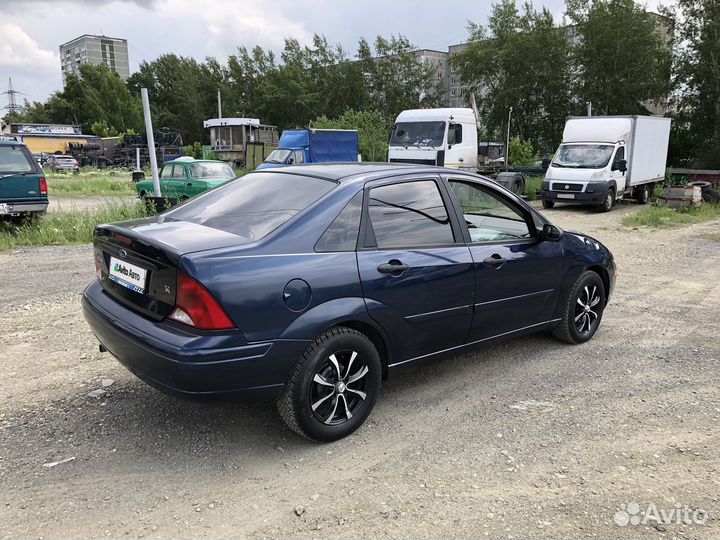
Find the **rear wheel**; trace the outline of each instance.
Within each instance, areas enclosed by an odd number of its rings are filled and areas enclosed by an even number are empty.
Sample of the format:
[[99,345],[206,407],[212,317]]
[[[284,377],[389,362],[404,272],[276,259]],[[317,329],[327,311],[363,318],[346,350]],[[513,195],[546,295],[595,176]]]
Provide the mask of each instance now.
[[345,437],[360,427],[372,410],[381,384],[382,367],[379,355],[372,342],[363,334],[345,327],[336,327],[322,334],[303,354],[293,370],[277,403],[279,414],[291,429],[311,440],[329,442]]
[[544,209],[550,209],[554,207],[555,206],[555,202],[550,200],[542,200],[542,205]]
[[572,288],[566,301],[561,322],[553,331],[553,335],[558,339],[573,344],[583,343],[591,339],[597,331],[602,317],[606,299],[603,281],[597,273],[592,271],[586,271],[581,274]]
[[640,204],[647,204],[650,199],[650,195],[652,184],[644,184],[635,188],[635,195],[636,201]]

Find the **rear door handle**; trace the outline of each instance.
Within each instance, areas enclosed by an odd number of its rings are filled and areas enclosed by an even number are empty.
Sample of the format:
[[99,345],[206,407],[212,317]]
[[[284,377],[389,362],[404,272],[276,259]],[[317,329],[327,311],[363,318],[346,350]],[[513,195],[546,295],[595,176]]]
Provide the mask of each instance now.
[[387,263],[380,264],[377,268],[377,272],[388,274],[399,274],[408,270],[409,266],[405,264],[398,260],[393,259]]
[[187,187],[191,187],[193,184],[191,183],[187,183],[186,185]]
[[489,257],[485,258],[483,262],[486,266],[489,266],[497,268],[501,267],[506,261],[503,257],[498,254],[494,254]]

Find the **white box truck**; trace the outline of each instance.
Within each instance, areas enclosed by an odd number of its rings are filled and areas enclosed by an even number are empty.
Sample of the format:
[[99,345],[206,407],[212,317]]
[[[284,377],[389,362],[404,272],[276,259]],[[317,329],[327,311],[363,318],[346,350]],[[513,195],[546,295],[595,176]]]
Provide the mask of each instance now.
[[603,211],[609,211],[617,200],[631,198],[642,204],[647,204],[655,184],[664,181],[671,123],[670,118],[642,116],[598,116],[594,117],[575,117],[568,119],[564,130],[562,142],[551,161],[546,161],[542,166],[547,167],[545,179],[540,191],[543,208],[551,208],[558,202],[564,202],[594,205]]

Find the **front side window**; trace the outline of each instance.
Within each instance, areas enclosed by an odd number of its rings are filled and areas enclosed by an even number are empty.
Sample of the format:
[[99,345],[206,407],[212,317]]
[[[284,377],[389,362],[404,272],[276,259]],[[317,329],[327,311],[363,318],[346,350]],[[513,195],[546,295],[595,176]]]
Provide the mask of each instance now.
[[562,144],[559,148],[554,157],[551,166],[565,168],[603,168],[608,164],[614,149],[614,145],[596,144]]
[[390,141],[390,146],[441,146],[445,137],[445,122],[441,121],[421,121],[419,122],[401,122],[394,125]]
[[252,240],[259,240],[282,225],[316,201],[335,187],[336,183],[332,181],[293,174],[271,173],[249,173],[240,180],[231,181],[198,197],[191,199],[185,204],[167,212],[160,218],[175,221],[187,221],[218,229],[242,236]]
[[172,173],[173,165],[171,164],[164,164],[162,168],[160,174],[160,178],[163,179],[167,179],[172,178]]
[[522,212],[499,194],[494,192],[490,189],[474,184],[458,181],[450,180],[449,184],[459,204],[473,243],[493,242],[508,240],[528,239],[531,235],[525,217]]
[[451,224],[443,200],[436,183],[432,179],[377,187],[370,189],[368,209],[370,223],[378,249],[452,244],[454,240]]
[[620,146],[617,150],[615,157],[614,162],[617,163],[620,161],[625,159],[625,150],[624,146]]
[[275,149],[265,158],[265,162],[271,163],[284,164],[289,156],[292,152],[291,150],[283,149]]
[[7,145],[2,145],[0,148],[0,171],[5,172],[16,172],[21,173],[34,171],[33,166],[27,155],[21,146]]
[[458,144],[462,142],[462,124],[456,124],[450,123],[448,127],[448,145]]
[[293,157],[294,159],[293,164],[300,164],[304,163],[304,153],[301,151],[295,151]]

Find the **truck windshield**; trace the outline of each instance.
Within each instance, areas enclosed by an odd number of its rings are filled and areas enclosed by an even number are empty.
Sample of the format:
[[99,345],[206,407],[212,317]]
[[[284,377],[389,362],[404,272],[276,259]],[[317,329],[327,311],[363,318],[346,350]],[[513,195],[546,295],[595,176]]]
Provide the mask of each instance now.
[[275,149],[270,153],[264,161],[268,163],[275,163],[284,164],[289,156],[292,152],[292,150],[284,149]]
[[613,145],[596,144],[562,144],[559,148],[554,157],[551,165],[557,167],[578,168],[604,168],[608,163],[612,154],[614,147]]
[[413,145],[418,147],[423,146],[439,146],[443,144],[446,126],[445,122],[441,121],[434,121],[432,122],[402,122],[394,124],[389,144],[392,146],[401,146],[406,147]]

